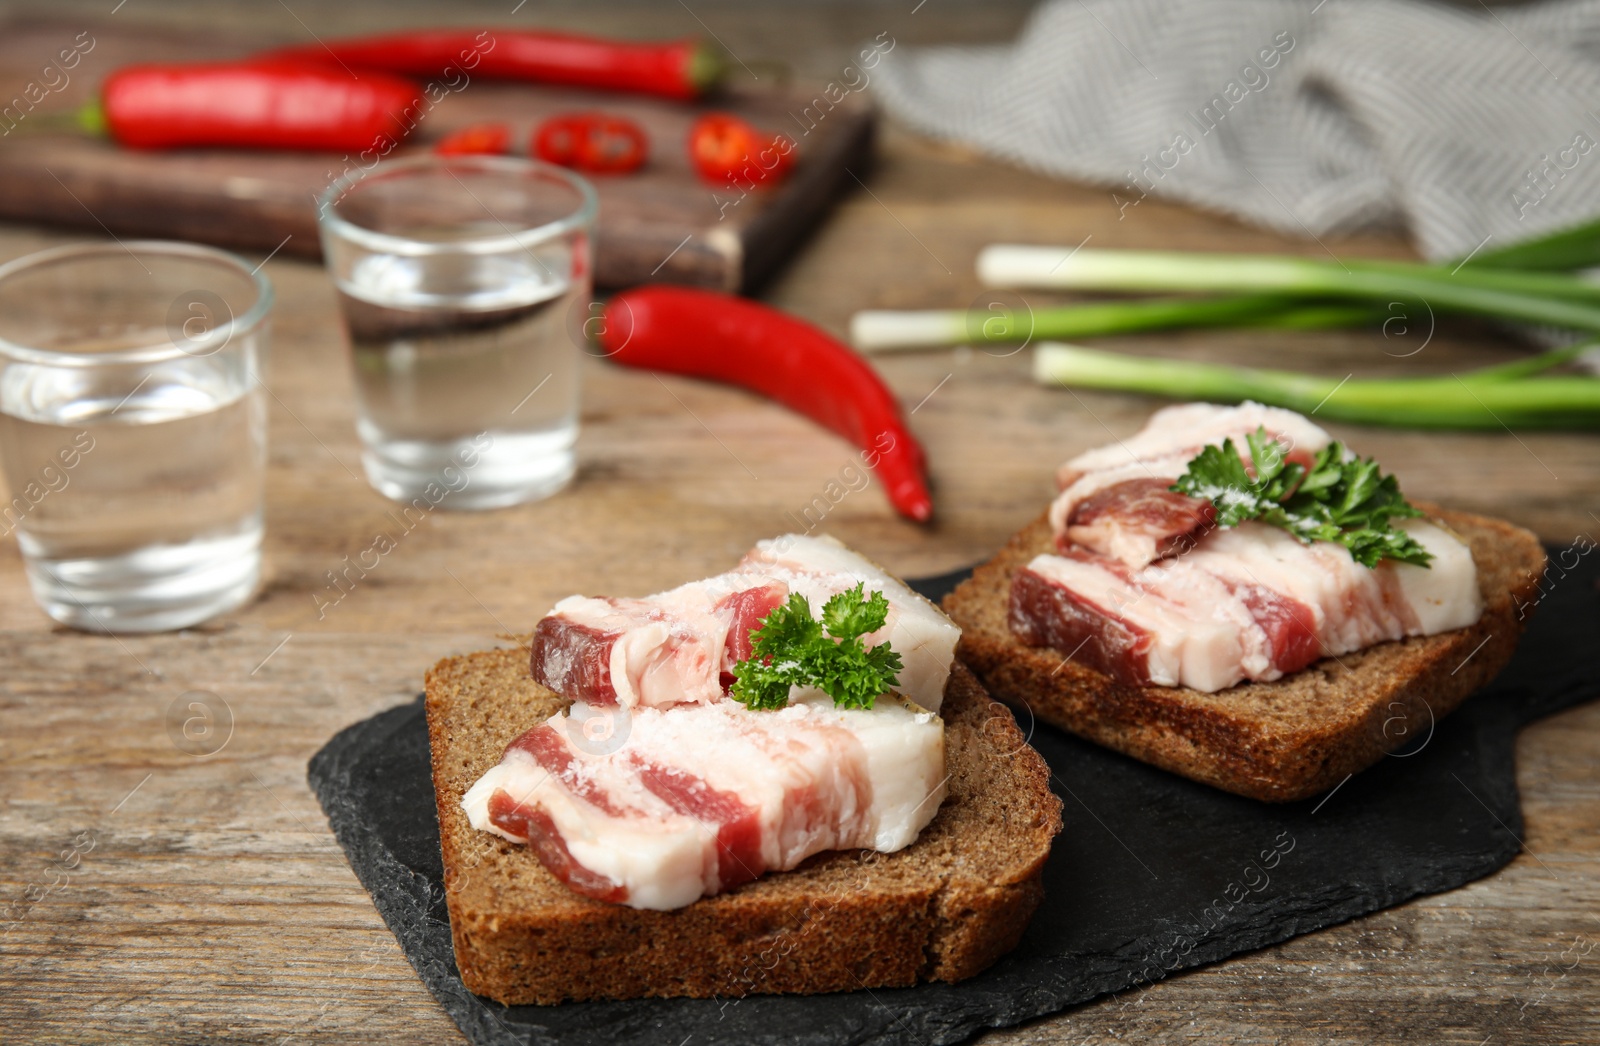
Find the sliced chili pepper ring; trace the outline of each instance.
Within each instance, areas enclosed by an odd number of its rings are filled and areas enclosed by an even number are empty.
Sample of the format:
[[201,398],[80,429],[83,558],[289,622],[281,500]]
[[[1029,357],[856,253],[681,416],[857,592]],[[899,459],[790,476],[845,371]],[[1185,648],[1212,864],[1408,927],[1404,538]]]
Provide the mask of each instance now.
[[535,131],[531,151],[545,161],[593,173],[626,173],[643,165],[648,152],[648,140],[642,128],[629,118],[603,113],[572,113],[553,117],[543,122]]
[[699,174],[708,182],[722,187],[747,181],[751,186],[780,180],[792,162],[794,149],[791,141],[783,136],[766,134],[733,114],[714,112],[700,117],[691,128],[689,142],[691,162]]
[[485,123],[470,125],[449,134],[434,144],[433,151],[441,155],[500,155],[507,152],[511,138],[510,125],[503,123]]

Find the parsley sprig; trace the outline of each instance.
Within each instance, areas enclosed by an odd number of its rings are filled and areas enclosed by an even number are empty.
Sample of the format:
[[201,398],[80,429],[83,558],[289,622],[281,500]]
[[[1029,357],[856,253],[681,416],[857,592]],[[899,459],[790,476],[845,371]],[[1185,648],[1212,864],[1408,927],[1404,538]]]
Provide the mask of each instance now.
[[1334,441],[1317,453],[1310,468],[1287,461],[1282,447],[1261,428],[1246,437],[1255,476],[1250,475],[1231,439],[1204,447],[1170,489],[1191,497],[1209,500],[1216,510],[1216,524],[1227,527],[1251,518],[1285,529],[1306,543],[1319,540],[1343,543],[1356,561],[1370,568],[1385,558],[1427,567],[1432,557],[1412,536],[1392,526],[1390,520],[1424,515],[1404,499],[1394,476],[1383,474],[1373,458],[1345,460],[1345,447]]
[[853,589],[835,594],[824,605],[820,622],[814,618],[807,598],[793,592],[786,603],[772,610],[752,634],[752,655],[735,666],[732,697],[753,709],[778,709],[787,705],[791,686],[814,686],[832,696],[836,707],[871,709],[877,696],[897,686],[903,660],[886,642],[867,649],[859,637],[884,627],[890,605],[882,591],[866,595],[860,582]]

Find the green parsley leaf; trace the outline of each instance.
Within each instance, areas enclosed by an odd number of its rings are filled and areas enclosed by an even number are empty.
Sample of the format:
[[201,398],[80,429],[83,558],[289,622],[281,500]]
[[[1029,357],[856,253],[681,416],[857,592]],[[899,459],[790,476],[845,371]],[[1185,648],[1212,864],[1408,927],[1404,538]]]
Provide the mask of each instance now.
[[1374,459],[1346,458],[1344,445],[1334,441],[1316,454],[1310,467],[1287,461],[1282,447],[1261,428],[1246,437],[1252,469],[1248,469],[1230,437],[1220,446],[1207,445],[1188,464],[1187,471],[1168,489],[1213,503],[1218,526],[1231,527],[1251,518],[1282,528],[1308,544],[1318,540],[1342,543],[1356,561],[1370,568],[1386,558],[1427,567],[1433,557],[1412,536],[1391,526],[1391,519],[1418,517],[1424,514],[1405,500],[1393,475],[1383,475]]
[[848,637],[853,638],[876,631],[886,623],[889,605],[886,597],[880,590],[863,599],[864,584],[858,584],[854,589],[836,594],[827,601],[823,608],[822,623],[828,634],[841,639]]
[[751,633],[752,655],[734,666],[731,696],[752,709],[777,709],[786,706],[791,685],[819,688],[833,698],[836,707],[871,709],[876,697],[898,685],[898,674],[903,666],[900,655],[886,642],[867,649],[860,637],[884,627],[890,606],[882,591],[865,594],[863,582],[832,597],[823,605],[821,622],[814,618],[807,598],[793,592],[786,603],[772,610]]

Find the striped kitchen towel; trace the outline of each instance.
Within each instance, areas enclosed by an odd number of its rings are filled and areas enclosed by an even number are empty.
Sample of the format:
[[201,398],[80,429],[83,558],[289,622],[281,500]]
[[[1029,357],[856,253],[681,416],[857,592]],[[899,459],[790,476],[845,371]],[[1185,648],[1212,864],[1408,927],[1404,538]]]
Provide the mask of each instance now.
[[970,144],[1038,171],[1107,186],[1107,205],[1124,217],[1150,196],[1170,197],[1304,237],[1375,226],[1406,227],[1427,258],[1448,258],[1522,239],[1600,215],[1600,0],[1568,0],[1516,8],[1448,7],[1416,0],[1187,0],[1049,0],[1038,9],[1014,45],[894,49],[884,55],[873,81],[887,110],[914,129]]

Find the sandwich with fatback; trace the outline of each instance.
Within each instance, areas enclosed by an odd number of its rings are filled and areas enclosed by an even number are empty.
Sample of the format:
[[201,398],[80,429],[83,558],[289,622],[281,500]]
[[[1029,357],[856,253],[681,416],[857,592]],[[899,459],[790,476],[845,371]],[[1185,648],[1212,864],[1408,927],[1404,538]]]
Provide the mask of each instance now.
[[1045,764],[1025,743],[1012,717],[954,657],[960,630],[934,605],[869,561],[830,539],[793,535],[759,543],[731,572],[643,598],[570,597],[555,605],[524,646],[444,659],[427,676],[427,709],[448,905],[458,967],[469,989],[510,1005],[588,999],[854,990],[971,977],[1014,947],[1043,894],[1039,876],[1061,818]]
[[1162,409],[1136,434],[1073,457],[1059,469],[1052,505],[946,598],[943,606],[962,630],[958,653],[994,695],[1059,727],[1149,763],[1239,795],[1289,802],[1322,793],[1399,747],[1428,736],[1433,724],[1504,668],[1520,635],[1546,559],[1535,535],[1503,521],[1406,501],[1396,480],[1297,413],[1251,403],[1230,407],[1196,403]]

